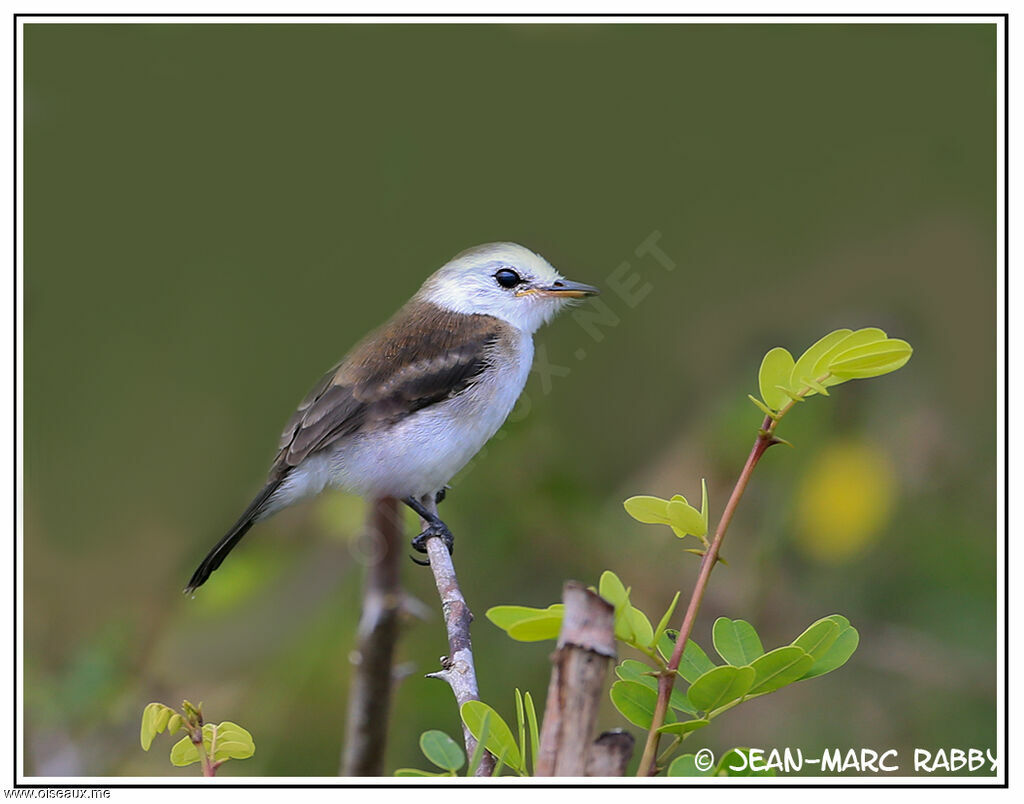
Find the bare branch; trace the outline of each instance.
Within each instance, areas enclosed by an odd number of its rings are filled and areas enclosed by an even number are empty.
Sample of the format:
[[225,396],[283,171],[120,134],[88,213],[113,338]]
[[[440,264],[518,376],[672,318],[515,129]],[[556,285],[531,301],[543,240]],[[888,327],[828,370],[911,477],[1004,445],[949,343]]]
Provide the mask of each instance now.
[[372,502],[367,524],[367,535],[374,547],[364,586],[362,609],[357,638],[358,644],[351,656],[355,667],[350,688],[345,747],[342,763],[342,776],[382,776],[393,685],[393,657],[398,636],[403,595],[399,578],[400,545],[402,538],[402,518],[398,500],[383,497]]
[[553,666],[540,738],[540,746],[536,770],[536,776],[584,776],[609,662],[615,658],[614,626],[614,607],[578,582],[570,581],[564,585],[563,596],[565,611],[556,650],[552,657]]
[[[430,565],[441,601],[449,645],[449,654],[441,659],[442,669],[427,676],[442,679],[449,684],[460,708],[467,701],[479,699],[470,632],[470,626],[473,616],[462,594],[448,549],[439,537],[427,539],[426,547]],[[476,772],[476,776],[489,776],[493,773],[495,759],[489,752],[485,752]],[[478,743],[463,723],[463,732],[467,755],[471,757]]]

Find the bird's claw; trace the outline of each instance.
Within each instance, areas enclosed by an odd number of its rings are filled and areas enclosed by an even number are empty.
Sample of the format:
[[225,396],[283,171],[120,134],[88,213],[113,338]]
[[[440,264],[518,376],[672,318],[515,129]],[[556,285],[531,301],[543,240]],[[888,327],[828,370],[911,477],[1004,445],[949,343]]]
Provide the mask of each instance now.
[[421,553],[427,553],[426,545],[429,539],[437,537],[441,539],[448,550],[449,554],[453,554],[454,540],[452,533],[444,524],[428,524],[426,528],[416,537],[412,540],[411,545],[415,550]]

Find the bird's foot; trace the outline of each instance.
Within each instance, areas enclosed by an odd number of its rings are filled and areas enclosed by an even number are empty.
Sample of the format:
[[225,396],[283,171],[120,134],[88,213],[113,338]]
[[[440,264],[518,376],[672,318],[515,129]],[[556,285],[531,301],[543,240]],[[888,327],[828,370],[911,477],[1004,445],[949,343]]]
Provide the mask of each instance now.
[[449,554],[453,554],[454,540],[453,535],[446,525],[442,522],[428,523],[427,527],[416,537],[411,542],[412,548],[421,553],[426,553],[428,540],[436,537],[441,539],[448,550]]

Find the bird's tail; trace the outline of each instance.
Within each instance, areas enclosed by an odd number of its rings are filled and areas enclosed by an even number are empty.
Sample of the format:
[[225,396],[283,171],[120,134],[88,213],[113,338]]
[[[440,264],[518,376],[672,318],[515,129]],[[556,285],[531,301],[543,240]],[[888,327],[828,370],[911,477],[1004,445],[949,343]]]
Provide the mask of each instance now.
[[190,594],[200,587],[221,564],[229,553],[249,530],[263,512],[270,498],[280,485],[282,480],[278,479],[269,482],[252,501],[245,511],[221,540],[209,552],[195,571],[184,590],[184,594]]

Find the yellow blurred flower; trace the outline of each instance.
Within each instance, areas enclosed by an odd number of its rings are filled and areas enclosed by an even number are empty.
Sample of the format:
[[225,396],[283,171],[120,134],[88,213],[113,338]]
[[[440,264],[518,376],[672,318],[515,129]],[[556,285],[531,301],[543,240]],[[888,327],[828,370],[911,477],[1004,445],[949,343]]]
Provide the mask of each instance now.
[[876,446],[862,442],[844,441],[828,445],[818,453],[799,484],[796,497],[797,541],[800,548],[809,556],[821,562],[838,563],[858,555],[879,538],[885,525],[889,520],[894,498],[895,472],[887,454]]

